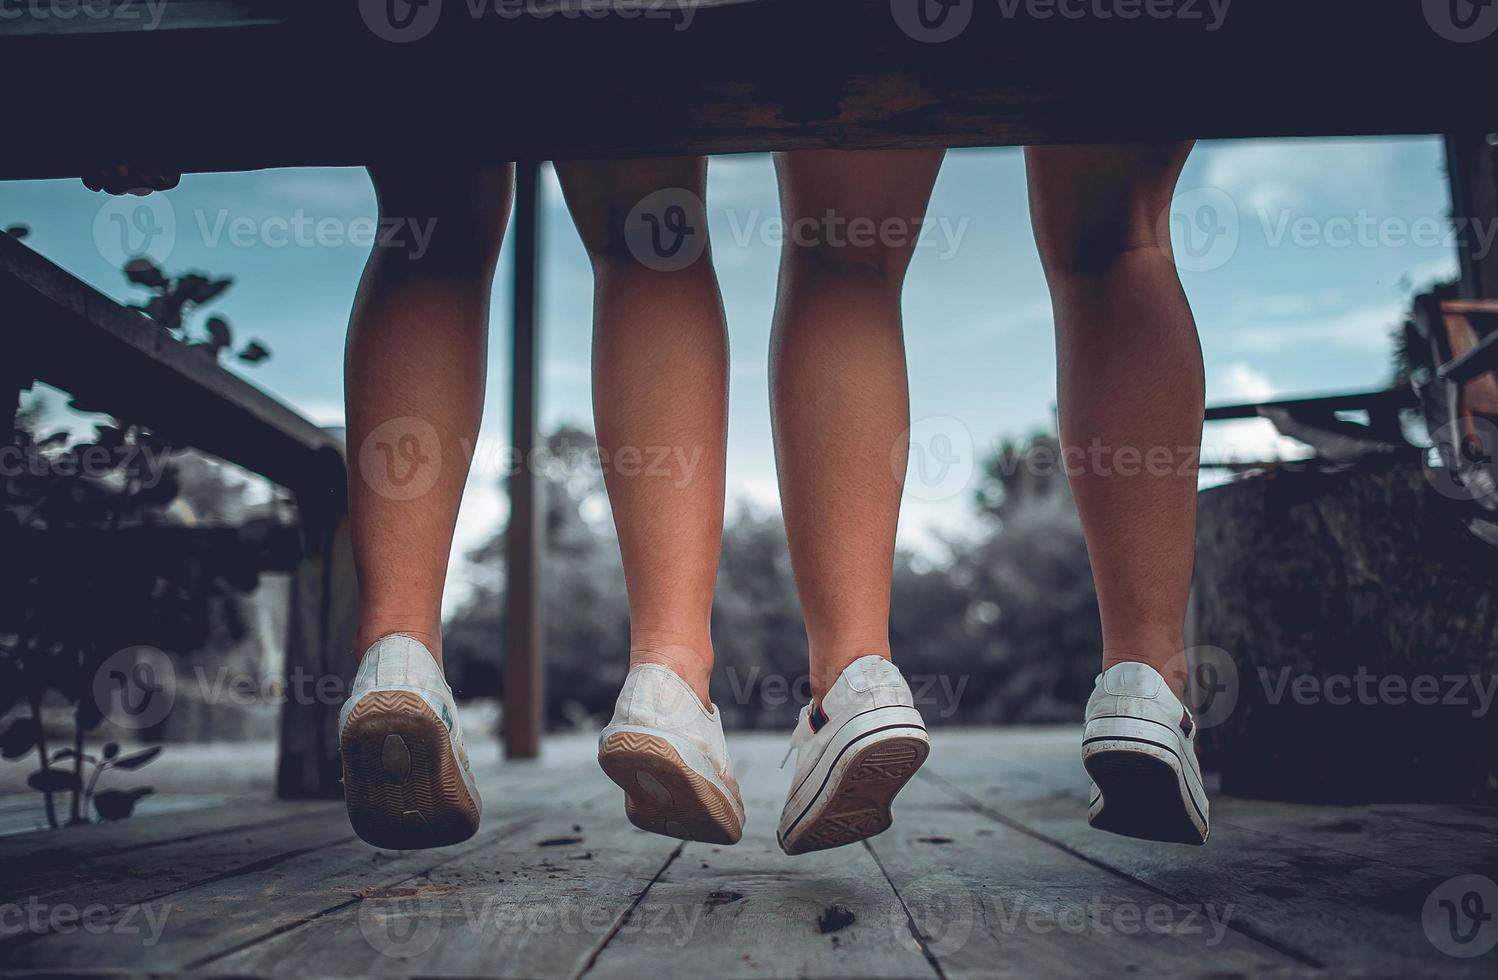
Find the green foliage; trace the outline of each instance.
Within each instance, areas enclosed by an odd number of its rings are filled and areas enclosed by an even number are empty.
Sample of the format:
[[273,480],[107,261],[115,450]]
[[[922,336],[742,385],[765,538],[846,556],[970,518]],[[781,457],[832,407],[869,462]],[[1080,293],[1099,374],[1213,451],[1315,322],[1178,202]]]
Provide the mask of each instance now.
[[[135,789],[101,802],[92,796],[99,776],[109,770],[133,771],[156,759],[160,746],[122,756],[112,742],[97,757],[85,751],[85,736],[104,720],[92,684],[103,662],[118,650],[142,645],[181,650],[197,649],[235,604],[228,600],[255,584],[253,571],[246,581],[237,555],[217,555],[163,545],[149,548],[129,547],[111,536],[125,530],[168,525],[183,488],[181,462],[148,430],[107,420],[96,423],[91,438],[75,440],[68,431],[34,435],[45,409],[38,399],[19,414],[12,441],[21,462],[1,476],[0,553],[11,559],[0,564],[0,717],[22,704],[30,711],[0,730],[0,754],[15,761],[35,751],[39,766],[27,781],[44,796],[50,823],[59,824],[53,794],[71,793],[71,823],[83,822],[91,799],[99,816],[116,820],[128,814],[143,793]],[[43,701],[59,698],[73,707],[72,747],[51,751],[41,722]],[[199,501],[226,500],[230,492],[211,488],[212,480],[200,472],[189,483]],[[242,623],[230,616],[230,630],[242,630]],[[85,766],[93,766],[93,775],[85,781]],[[213,513],[204,502],[198,513]]]
[[[103,820],[127,817],[150,787],[94,793],[99,777],[108,770],[134,771],[155,760],[160,746],[121,756],[117,743],[107,743],[98,757],[85,753],[85,736],[104,720],[92,684],[104,661],[116,651],[140,645],[189,651],[202,645],[216,621],[239,635],[245,629],[234,597],[257,586],[258,568],[238,548],[205,555],[200,548],[116,548],[108,537],[77,538],[78,533],[173,524],[168,511],[181,500],[190,517],[228,510],[242,489],[222,480],[213,466],[193,457],[170,458],[170,448],[146,428],[109,419],[96,423],[92,439],[76,440],[65,430],[41,436],[35,431],[44,409],[39,401],[20,412],[9,445],[22,463],[0,475],[0,553],[12,559],[0,564],[0,719],[24,703],[31,712],[0,729],[0,756],[17,761],[34,751],[40,764],[27,783],[43,795],[50,825],[59,825],[53,794],[71,793],[70,823],[86,823],[89,804]],[[136,258],[123,267],[126,280],[154,294],[139,309],[189,347],[215,359],[234,344],[232,328],[223,316],[209,316],[197,338],[186,327],[192,312],[222,296],[234,282],[193,271],[173,279],[146,258]],[[73,746],[49,753],[41,706],[48,697],[60,697],[74,708]],[[271,352],[253,339],[236,355],[247,364],[264,361]],[[61,543],[72,540],[98,542],[87,554]],[[30,233],[24,225],[12,225],[4,232],[20,240]],[[77,412],[95,411],[77,397],[69,405]],[[184,494],[183,466],[194,474]],[[85,783],[84,765],[94,767]]]
[[[205,320],[202,336],[195,337],[190,333],[185,323],[192,312],[222,296],[233,284],[233,278],[213,279],[201,272],[190,272],[176,278],[169,277],[148,258],[138,257],[127,263],[123,270],[128,281],[151,291],[154,295],[146,302],[135,307],[164,327],[176,333],[183,342],[216,360],[223,350],[233,349],[233,332],[228,320],[219,314]],[[269,350],[261,341],[251,340],[236,355],[244,363],[257,363],[269,357]]]

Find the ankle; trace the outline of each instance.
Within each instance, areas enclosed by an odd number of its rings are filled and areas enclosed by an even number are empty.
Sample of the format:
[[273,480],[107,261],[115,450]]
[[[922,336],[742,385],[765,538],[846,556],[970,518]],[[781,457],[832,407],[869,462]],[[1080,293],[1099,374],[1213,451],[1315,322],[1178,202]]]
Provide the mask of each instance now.
[[1189,668],[1184,651],[1179,643],[1173,646],[1169,644],[1154,644],[1147,646],[1106,646],[1103,653],[1102,671],[1106,671],[1119,663],[1131,662],[1147,664],[1161,674],[1176,697],[1184,702],[1189,673]]
[[892,659],[888,641],[882,640],[861,644],[842,645],[830,651],[813,646],[811,650],[809,678],[813,703],[819,703],[849,665],[860,658],[873,655],[888,660]]
[[356,634],[355,647],[356,661],[361,660],[370,647],[383,638],[393,635],[402,635],[411,637],[424,645],[439,666],[443,663],[440,627],[429,624],[414,624],[409,621],[394,622],[387,620],[362,625]]
[[642,634],[637,632],[632,635],[629,657],[630,668],[650,664],[666,667],[688,684],[706,708],[711,708],[710,683],[713,661],[713,651],[710,638],[695,638],[686,642],[680,634],[667,636],[657,632]]

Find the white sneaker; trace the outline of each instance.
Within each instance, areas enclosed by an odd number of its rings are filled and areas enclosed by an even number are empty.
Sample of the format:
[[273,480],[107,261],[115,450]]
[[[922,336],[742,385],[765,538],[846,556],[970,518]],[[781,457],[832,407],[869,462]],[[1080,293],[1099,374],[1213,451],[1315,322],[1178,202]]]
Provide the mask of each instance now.
[[794,854],[841,846],[882,833],[891,825],[891,801],[924,762],[930,750],[927,732],[904,678],[891,662],[880,656],[865,656],[848,665],[820,703],[803,707],[789,750],[797,753],[795,772],[778,829],[778,839],[785,853]]
[[440,667],[424,645],[412,637],[396,634],[377,640],[361,660],[348,700],[341,710],[339,725],[345,799],[353,828],[363,840],[378,847],[400,849],[433,847],[456,843],[473,836],[479,824],[481,805],[462,741],[454,699]]
[[1088,822],[1095,828],[1137,838],[1200,845],[1209,837],[1208,803],[1194,746],[1195,725],[1188,710],[1173,694],[1163,676],[1147,664],[1127,662],[1114,665],[1097,678],[1096,687],[1087,705],[1082,762],[1093,782]]
[[667,667],[647,663],[631,669],[622,688],[612,720],[600,735],[598,758],[603,771],[626,792],[626,816],[637,828],[680,839],[722,844],[734,844],[742,838],[745,811],[724,738],[720,713],[715,705],[708,711],[688,684]]

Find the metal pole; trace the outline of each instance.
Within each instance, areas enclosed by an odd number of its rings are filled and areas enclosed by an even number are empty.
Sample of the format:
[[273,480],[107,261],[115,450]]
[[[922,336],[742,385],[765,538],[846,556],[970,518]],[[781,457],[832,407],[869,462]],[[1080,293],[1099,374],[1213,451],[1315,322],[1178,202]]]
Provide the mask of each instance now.
[[538,757],[543,717],[541,618],[538,582],[539,556],[542,540],[538,477],[531,464],[537,439],[538,375],[539,356],[537,334],[539,223],[539,162],[518,163],[515,214],[511,412],[512,442],[519,463],[509,478],[510,517],[506,538],[506,629],[503,698],[503,735],[505,756],[514,760]]

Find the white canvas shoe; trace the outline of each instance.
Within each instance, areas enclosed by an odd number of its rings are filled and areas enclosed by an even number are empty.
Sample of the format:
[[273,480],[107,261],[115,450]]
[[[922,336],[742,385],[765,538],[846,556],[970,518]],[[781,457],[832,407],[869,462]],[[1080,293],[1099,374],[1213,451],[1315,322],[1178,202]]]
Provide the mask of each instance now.
[[930,749],[927,732],[904,678],[891,662],[880,656],[865,656],[848,665],[820,703],[803,707],[789,750],[797,754],[794,776],[778,829],[778,839],[785,853],[794,854],[841,846],[882,833],[892,824],[891,801],[925,761]]
[[349,698],[341,710],[339,726],[345,800],[353,828],[364,841],[382,848],[411,849],[455,844],[472,836],[479,825],[481,805],[462,741],[454,698],[439,665],[421,641],[396,633],[376,641],[361,660]]
[[1208,805],[1195,748],[1196,727],[1187,709],[1173,693],[1162,675],[1145,663],[1118,663],[1099,676],[1086,709],[1082,762],[1093,782],[1088,822],[1095,828],[1137,838],[1202,845],[1209,835]]
[[742,838],[745,811],[724,738],[720,714],[715,705],[709,711],[686,682],[667,667],[647,663],[631,669],[622,688],[612,720],[600,735],[598,760],[606,775],[624,790],[626,814],[631,823],[644,830],[680,839],[733,845]]

